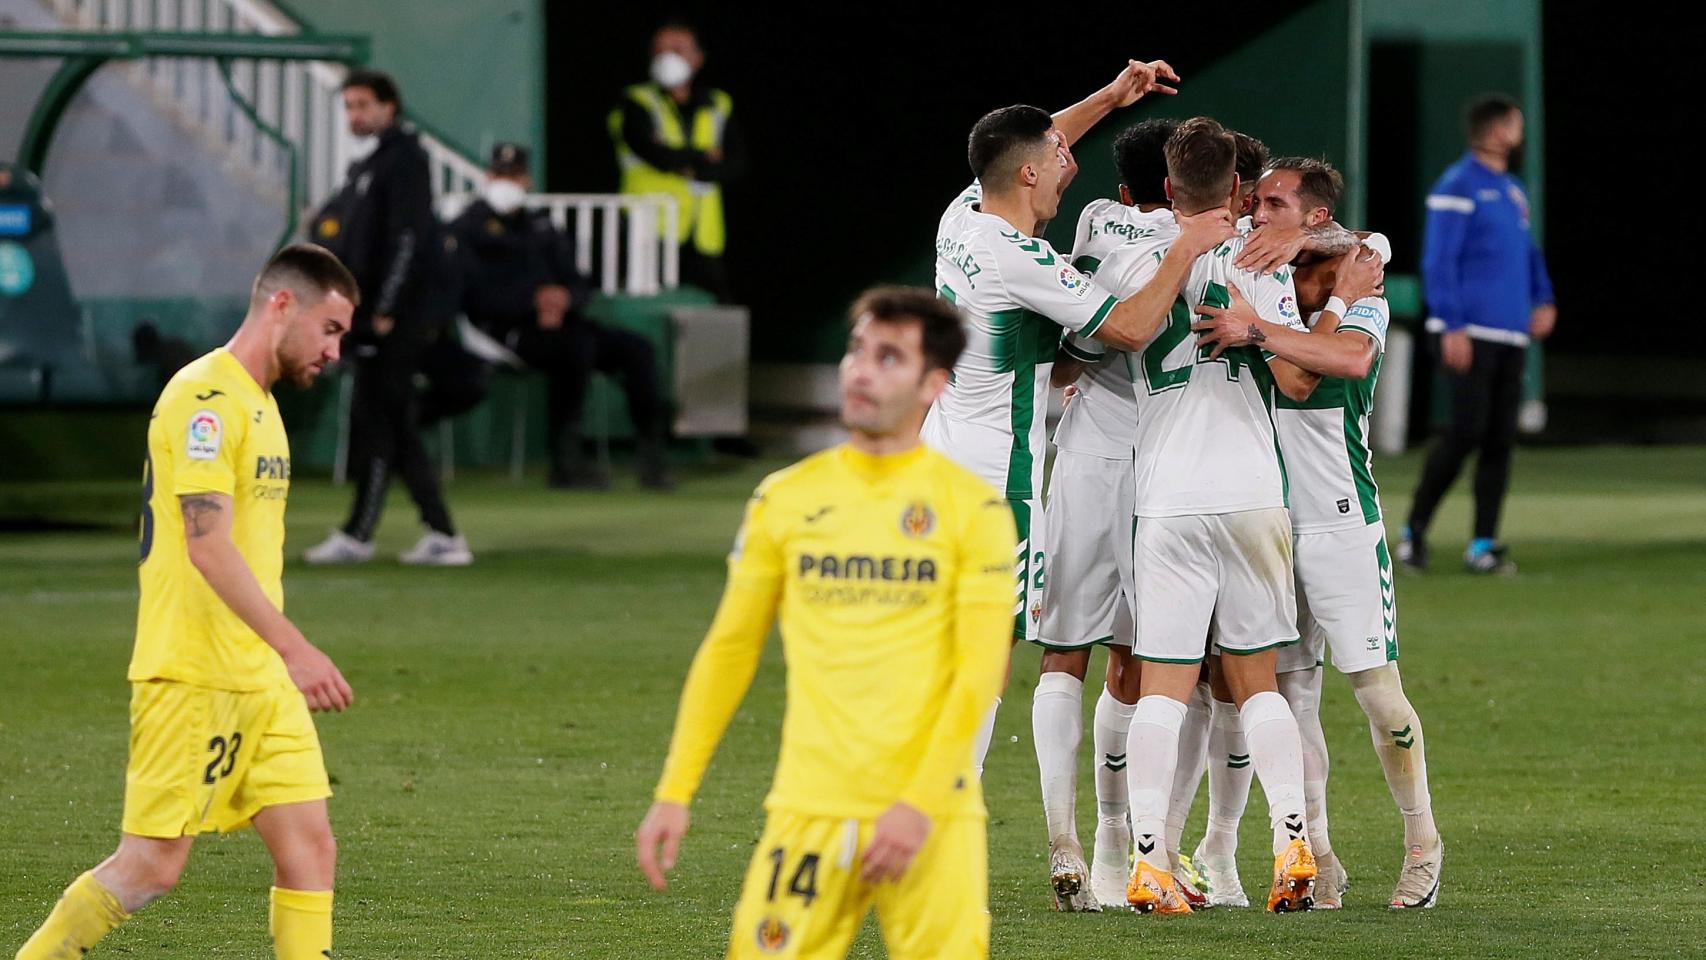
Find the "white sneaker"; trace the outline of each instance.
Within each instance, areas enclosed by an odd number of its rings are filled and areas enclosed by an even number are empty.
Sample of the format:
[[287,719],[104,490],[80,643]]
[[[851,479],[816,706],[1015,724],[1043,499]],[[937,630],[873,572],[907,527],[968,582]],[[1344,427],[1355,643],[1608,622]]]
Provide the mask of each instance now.
[[325,540],[305,551],[303,555],[304,561],[311,565],[354,564],[367,562],[374,556],[375,548],[373,544],[361,541],[340,530],[334,529]]
[[1122,816],[1116,823],[1100,819],[1097,827],[1090,873],[1090,887],[1095,900],[1106,909],[1128,909],[1126,898],[1126,883],[1131,871],[1131,838],[1129,822]]
[[1211,905],[1219,907],[1249,907],[1249,900],[1241,885],[1235,857],[1208,854],[1200,843],[1190,858],[1205,882],[1205,893]]
[[413,548],[400,555],[400,562],[407,565],[458,567],[470,565],[474,558],[463,535],[450,536],[436,531],[427,530]]

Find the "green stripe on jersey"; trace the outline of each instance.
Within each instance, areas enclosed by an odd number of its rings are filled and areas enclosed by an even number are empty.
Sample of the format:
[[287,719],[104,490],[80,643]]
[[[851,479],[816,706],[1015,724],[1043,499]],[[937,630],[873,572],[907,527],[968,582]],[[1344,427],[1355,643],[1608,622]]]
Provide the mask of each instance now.
[[1090,353],[1077,346],[1069,339],[1063,339],[1059,347],[1060,351],[1075,359],[1088,363],[1097,363],[1102,360],[1102,356]]
[[1118,302],[1115,297],[1109,296],[1093,315],[1090,321],[1079,333],[1087,337],[1092,336],[1100,327],[1108,315]]

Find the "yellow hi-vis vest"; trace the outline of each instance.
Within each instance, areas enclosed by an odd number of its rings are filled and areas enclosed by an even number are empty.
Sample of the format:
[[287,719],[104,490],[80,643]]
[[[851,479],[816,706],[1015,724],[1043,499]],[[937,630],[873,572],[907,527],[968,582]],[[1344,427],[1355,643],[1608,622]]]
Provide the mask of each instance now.
[[[726,231],[720,185],[695,181],[675,171],[659,170],[637,155],[623,139],[621,106],[611,112],[608,122],[621,172],[620,191],[625,194],[664,193],[676,197],[678,209],[678,243],[686,244],[690,239],[697,251],[710,257],[722,254],[726,245]],[[710,90],[709,104],[698,109],[690,119],[690,131],[684,128],[677,104],[657,84],[649,83],[627,87],[624,94],[650,113],[657,142],[668,148],[707,151],[721,146],[724,130],[732,108],[732,98],[722,90]]]

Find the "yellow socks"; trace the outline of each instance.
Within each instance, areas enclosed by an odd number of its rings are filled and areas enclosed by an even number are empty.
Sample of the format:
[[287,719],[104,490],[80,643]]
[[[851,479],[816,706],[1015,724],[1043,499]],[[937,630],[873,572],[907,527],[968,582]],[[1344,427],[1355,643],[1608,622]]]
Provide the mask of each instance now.
[[323,960],[331,956],[333,891],[301,891],[276,887],[271,887],[269,928],[274,941],[277,960]]
[[77,960],[108,933],[129,918],[116,897],[96,880],[91,872],[85,872],[66,889],[56,906],[42,925],[16,955],[17,960]]
[[[129,918],[112,892],[100,884],[91,872],[82,874],[69,886],[43,924],[16,955],[16,960],[80,960],[98,941]],[[278,960],[324,960],[331,956],[333,891],[301,891],[272,887],[270,899],[270,928]]]

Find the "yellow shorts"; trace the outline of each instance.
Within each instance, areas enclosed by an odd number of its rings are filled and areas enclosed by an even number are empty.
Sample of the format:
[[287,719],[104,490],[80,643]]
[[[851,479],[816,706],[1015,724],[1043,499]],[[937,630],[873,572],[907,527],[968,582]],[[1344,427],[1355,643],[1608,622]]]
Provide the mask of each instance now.
[[222,691],[169,680],[132,682],[131,727],[122,830],[146,837],[169,838],[216,830],[223,832],[243,828],[264,807],[326,798],[331,795],[321,747],[303,695],[291,685],[246,692]]
[[981,817],[939,819],[907,873],[899,881],[872,886],[859,880],[860,852],[868,847],[874,829],[872,821],[816,817],[778,811],[771,814],[748,871],[734,915],[728,957],[732,960],[751,958],[843,959],[866,914],[874,905],[889,957],[895,960],[983,960],[988,956],[989,931],[986,823]]

